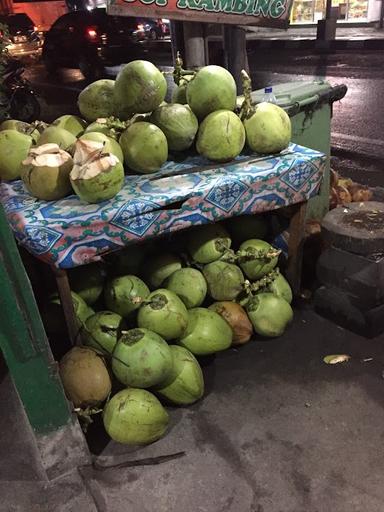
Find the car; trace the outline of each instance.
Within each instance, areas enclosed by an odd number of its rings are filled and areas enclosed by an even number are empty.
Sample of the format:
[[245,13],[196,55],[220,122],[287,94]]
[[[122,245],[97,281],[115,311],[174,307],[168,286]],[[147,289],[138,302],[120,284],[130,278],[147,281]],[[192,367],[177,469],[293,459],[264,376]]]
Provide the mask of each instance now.
[[62,16],[56,21],[45,35],[42,56],[43,61],[48,72],[55,72],[60,68],[79,68],[82,73],[87,80],[95,80],[105,76],[105,66],[112,66],[138,59],[144,59],[147,51],[143,43],[146,39],[145,30],[137,18],[129,17],[109,16],[103,7],[92,10],[73,11]]
[[[42,50],[42,42],[32,21],[26,13],[17,13],[16,14],[2,15],[0,17],[0,24],[7,25],[9,34],[9,45],[7,45],[7,49],[10,56],[16,58],[27,56],[37,56],[41,54]],[[5,34],[0,34],[2,38]]]
[[144,18],[140,20],[140,21],[144,28],[145,34],[148,39],[155,40],[162,39],[170,35],[170,23],[168,19],[154,19]]

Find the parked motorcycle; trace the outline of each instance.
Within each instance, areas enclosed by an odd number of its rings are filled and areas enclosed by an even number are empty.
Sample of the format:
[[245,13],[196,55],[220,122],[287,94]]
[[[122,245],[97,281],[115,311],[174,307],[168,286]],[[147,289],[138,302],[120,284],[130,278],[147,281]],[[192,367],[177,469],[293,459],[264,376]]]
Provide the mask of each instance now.
[[17,60],[9,60],[6,65],[3,75],[3,86],[0,99],[1,111],[6,113],[7,117],[26,122],[31,122],[39,118],[41,109],[37,96],[28,80],[22,76],[25,70],[22,63]]

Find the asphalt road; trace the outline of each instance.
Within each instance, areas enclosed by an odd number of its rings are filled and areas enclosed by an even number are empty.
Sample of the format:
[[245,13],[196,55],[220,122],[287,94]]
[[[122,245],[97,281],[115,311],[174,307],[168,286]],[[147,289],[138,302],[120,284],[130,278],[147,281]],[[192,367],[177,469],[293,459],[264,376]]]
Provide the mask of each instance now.
[[[343,100],[334,104],[334,113],[332,123],[332,143],[344,169],[344,173],[371,185],[381,185],[381,177],[384,166],[384,104],[382,100],[384,89],[384,52],[341,52],[329,54],[312,53],[303,51],[271,50],[253,50],[250,43],[249,54],[249,63],[254,89],[274,84],[302,80],[312,80],[319,77],[327,79],[331,85],[344,84],[348,87],[347,95]],[[34,64],[26,70],[30,80],[40,93],[43,106],[43,117],[49,121],[64,113],[75,113],[77,93],[86,85],[79,70],[65,70],[57,77],[49,77],[41,64]],[[147,54],[149,59],[171,71],[171,56],[169,47],[163,43],[161,51]],[[111,77],[115,76],[120,68],[116,67],[108,70]]]

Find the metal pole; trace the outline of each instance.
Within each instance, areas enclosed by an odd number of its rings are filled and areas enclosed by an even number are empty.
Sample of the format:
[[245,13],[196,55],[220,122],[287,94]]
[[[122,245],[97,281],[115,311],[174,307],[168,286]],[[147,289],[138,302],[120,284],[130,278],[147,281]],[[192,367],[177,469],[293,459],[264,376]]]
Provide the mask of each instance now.
[[382,0],[381,3],[381,10],[380,17],[379,28],[382,29],[384,28],[384,0]]

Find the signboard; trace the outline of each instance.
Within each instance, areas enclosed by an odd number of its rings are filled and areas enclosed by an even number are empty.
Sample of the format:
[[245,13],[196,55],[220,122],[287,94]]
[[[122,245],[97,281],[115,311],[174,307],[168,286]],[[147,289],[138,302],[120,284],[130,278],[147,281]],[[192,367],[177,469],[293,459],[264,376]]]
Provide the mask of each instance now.
[[110,0],[108,4],[108,14],[123,16],[136,16],[154,18],[166,18],[178,20],[211,23],[287,27],[289,23],[289,16],[293,0]]

